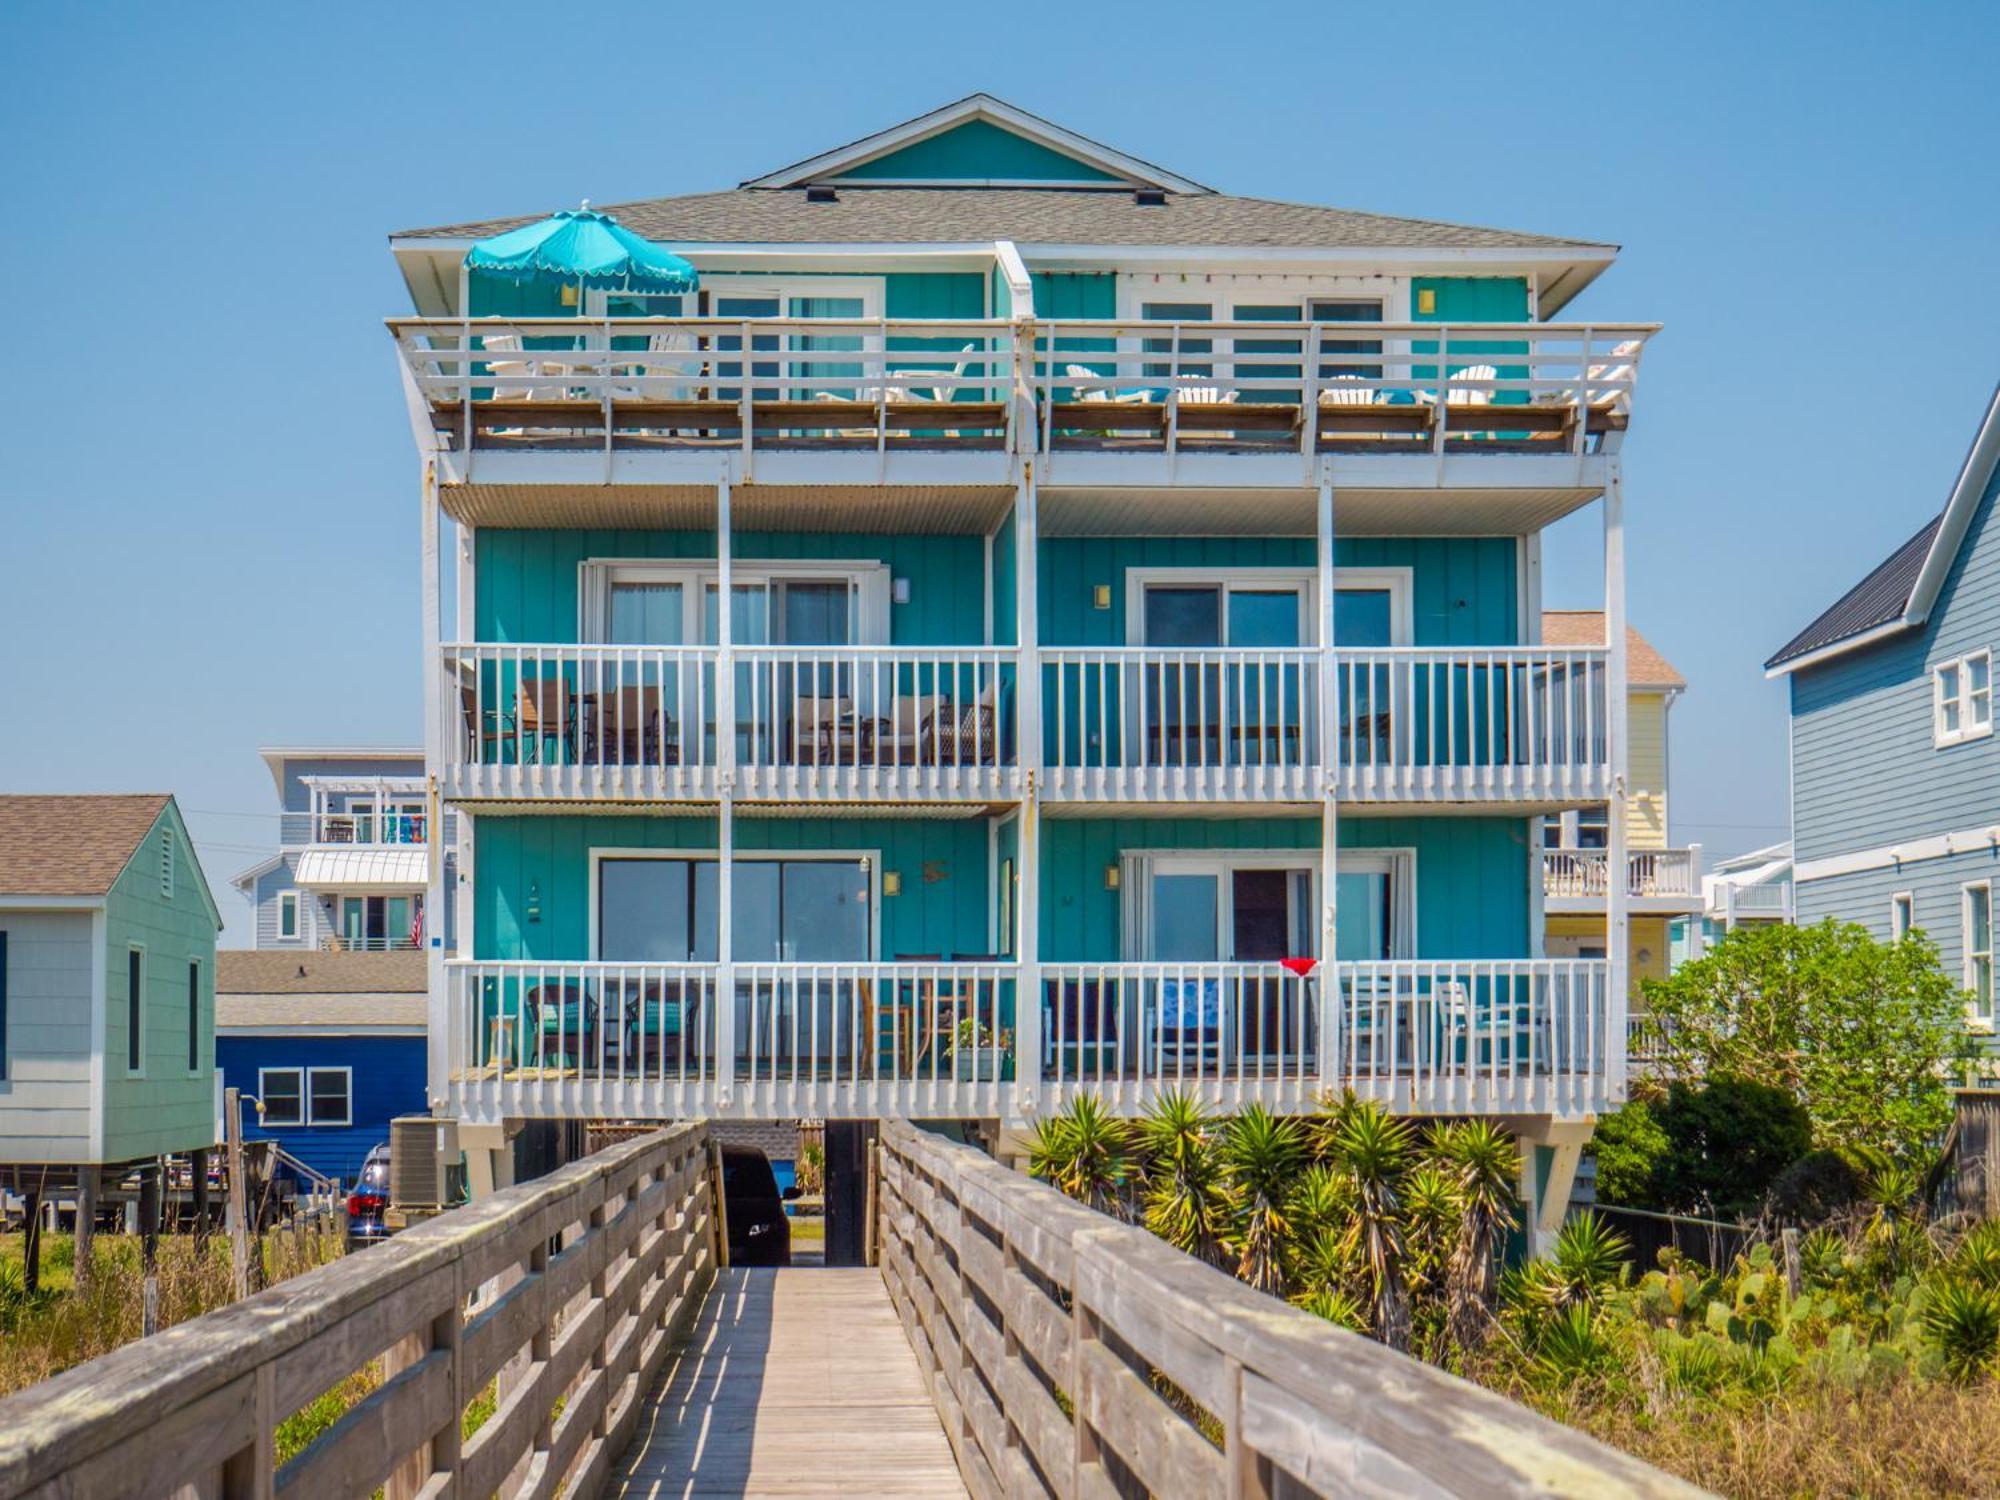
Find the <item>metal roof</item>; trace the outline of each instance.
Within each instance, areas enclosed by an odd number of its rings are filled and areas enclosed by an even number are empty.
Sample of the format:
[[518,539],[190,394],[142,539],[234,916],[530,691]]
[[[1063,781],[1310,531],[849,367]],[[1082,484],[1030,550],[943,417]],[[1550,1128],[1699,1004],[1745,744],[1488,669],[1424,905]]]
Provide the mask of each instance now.
[[[674,246],[779,243],[816,244],[988,243],[1003,239],[1032,244],[1408,250],[1506,249],[1614,252],[1617,247],[1598,242],[1215,193],[1166,193],[1162,205],[1141,205],[1129,189],[863,187],[843,185],[832,202],[808,202],[805,189],[746,188],[601,206],[633,231]],[[519,227],[545,216],[531,214],[406,230],[391,237],[399,241],[476,239]]]
[[1941,512],[1764,663],[1767,671],[1902,619],[1945,516]]
[[425,886],[429,878],[429,854],[424,847],[397,846],[376,848],[309,848],[300,853],[293,878],[295,884],[309,888],[327,888],[354,891],[393,891]]

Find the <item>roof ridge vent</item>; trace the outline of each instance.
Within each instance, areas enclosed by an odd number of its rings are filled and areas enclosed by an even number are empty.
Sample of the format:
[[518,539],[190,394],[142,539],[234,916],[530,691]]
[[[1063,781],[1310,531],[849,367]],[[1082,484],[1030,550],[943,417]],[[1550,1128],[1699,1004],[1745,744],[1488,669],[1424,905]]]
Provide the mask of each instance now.
[[808,185],[805,194],[805,201],[809,203],[834,203],[839,201],[838,194],[835,188],[829,185]]
[[1167,205],[1167,195],[1165,190],[1154,187],[1138,187],[1133,194],[1134,203],[1139,206],[1157,207]]

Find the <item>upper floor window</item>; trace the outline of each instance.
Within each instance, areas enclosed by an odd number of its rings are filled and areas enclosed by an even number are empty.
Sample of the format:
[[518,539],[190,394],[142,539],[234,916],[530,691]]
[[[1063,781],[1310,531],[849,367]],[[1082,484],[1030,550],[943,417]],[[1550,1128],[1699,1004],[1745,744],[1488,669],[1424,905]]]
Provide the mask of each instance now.
[[143,1024],[145,993],[145,954],[143,948],[135,945],[128,950],[127,977],[128,1000],[127,1013],[127,1072],[137,1075],[143,1071]]
[[1914,924],[1914,898],[1911,892],[1903,892],[1892,895],[1890,905],[1890,941],[1900,941],[1909,934]]
[[1989,651],[1982,650],[1939,664],[1933,670],[1934,742],[1939,748],[1991,734],[1993,725]]
[[298,891],[285,891],[278,894],[277,908],[278,934],[281,939],[296,939],[300,934],[300,899]]
[[1969,992],[1968,1017],[1976,1025],[1990,1029],[1994,1019],[1992,915],[1990,883],[1965,885],[1963,919],[1964,983]]
[[199,960],[190,960],[188,968],[187,1042],[188,1068],[192,1073],[200,1070],[200,1060],[201,966]]

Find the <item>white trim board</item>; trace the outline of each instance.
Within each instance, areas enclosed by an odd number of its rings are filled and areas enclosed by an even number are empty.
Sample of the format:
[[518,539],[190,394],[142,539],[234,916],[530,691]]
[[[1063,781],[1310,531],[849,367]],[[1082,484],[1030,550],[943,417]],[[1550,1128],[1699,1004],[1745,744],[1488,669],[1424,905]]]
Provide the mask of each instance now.
[[1969,853],[2000,852],[2000,824],[1992,824],[1907,840],[1897,844],[1794,863],[1794,884],[1881,869]]

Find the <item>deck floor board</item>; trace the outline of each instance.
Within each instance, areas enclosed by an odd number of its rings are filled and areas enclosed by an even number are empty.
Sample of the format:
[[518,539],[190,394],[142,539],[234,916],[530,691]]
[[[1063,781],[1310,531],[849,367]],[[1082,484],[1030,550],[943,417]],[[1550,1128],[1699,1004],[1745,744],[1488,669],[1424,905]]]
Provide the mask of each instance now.
[[877,1270],[794,1268],[774,1271],[738,1268],[721,1273],[693,1331],[668,1362],[640,1417],[638,1432],[606,1493],[629,1500],[710,1500],[721,1497],[965,1497],[967,1493],[906,1337]]

